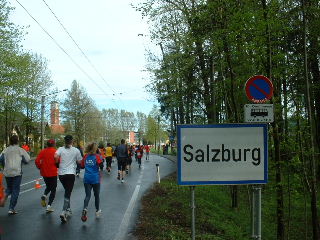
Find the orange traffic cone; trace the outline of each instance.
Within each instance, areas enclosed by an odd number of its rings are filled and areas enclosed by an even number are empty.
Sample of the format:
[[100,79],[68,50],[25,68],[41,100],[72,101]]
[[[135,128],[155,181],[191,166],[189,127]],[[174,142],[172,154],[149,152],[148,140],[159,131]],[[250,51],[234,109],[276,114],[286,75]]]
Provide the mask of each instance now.
[[36,180],[35,189],[37,189],[41,188],[40,182],[39,184],[40,179],[38,179]]

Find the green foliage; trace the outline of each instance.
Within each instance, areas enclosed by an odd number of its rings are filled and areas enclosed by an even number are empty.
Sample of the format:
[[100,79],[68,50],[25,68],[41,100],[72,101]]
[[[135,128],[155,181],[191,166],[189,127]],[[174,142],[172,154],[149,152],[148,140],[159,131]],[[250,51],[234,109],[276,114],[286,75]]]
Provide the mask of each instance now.
[[66,123],[67,129],[67,133],[74,135],[75,141],[79,144],[84,144],[91,141],[96,141],[104,138],[105,129],[105,125],[102,120],[102,114],[95,105],[93,101],[87,94],[86,90],[75,80],[71,83],[71,89],[67,92],[67,97],[64,102],[64,111],[62,112]]
[[[270,103],[274,103],[275,118],[269,132],[269,170],[272,188],[276,195],[272,195],[270,208],[278,218],[273,218],[271,225],[280,231],[272,237],[282,240],[287,236],[294,239],[296,233],[292,225],[299,227],[295,219],[290,215],[294,209],[294,194],[304,195],[312,192],[311,183],[318,184],[320,177],[319,161],[320,135],[320,65],[319,20],[320,6],[318,1],[313,0],[307,1],[285,0],[236,1],[224,0],[217,1],[187,0],[176,1],[168,0],[145,0],[135,7],[148,19],[151,27],[150,34],[153,41],[160,46],[161,54],[150,53],[148,69],[152,79],[149,90],[156,95],[161,107],[161,113],[175,129],[176,124],[195,124],[243,122],[243,105],[248,102],[243,89],[247,79],[253,75],[265,75],[272,80],[274,87],[274,97]],[[319,234],[312,237],[316,239],[320,236],[319,221],[314,215],[313,227]],[[306,94],[307,81],[310,85],[310,94]],[[312,105],[308,114],[308,101]],[[317,202],[313,208],[317,209]],[[150,126],[156,125],[151,122]]]
[[[174,174],[169,177],[161,181],[161,184],[155,184],[151,190],[143,197],[141,214],[139,219],[139,223],[135,231],[135,235],[140,239],[190,239],[191,231],[190,188],[185,186],[178,186],[176,183],[176,175]],[[250,208],[251,186],[241,186],[239,190],[239,209],[234,209],[230,208],[229,192],[229,186],[199,186],[195,188],[196,220],[196,239],[248,240],[251,235],[251,212]],[[290,214],[290,234],[289,239],[304,239],[305,234],[310,235],[312,231],[310,227],[305,228],[305,224],[310,225],[310,215],[305,223],[305,201],[310,200],[304,194],[298,191],[293,191],[290,193],[292,208]],[[262,195],[262,239],[272,240],[276,239],[276,215],[274,209],[276,206],[274,184],[268,184],[263,188]],[[288,201],[288,197],[284,200]]]
[[8,143],[8,138],[12,133],[13,128],[16,128],[22,141],[28,140],[31,135],[36,142],[39,130],[37,123],[39,121],[40,101],[41,96],[46,94],[52,84],[45,59],[38,55],[25,50],[21,47],[21,41],[24,35],[23,29],[15,25],[10,21],[9,16],[13,9],[9,7],[8,3],[4,0],[0,0],[0,98],[0,127],[2,130],[0,133],[1,144]]

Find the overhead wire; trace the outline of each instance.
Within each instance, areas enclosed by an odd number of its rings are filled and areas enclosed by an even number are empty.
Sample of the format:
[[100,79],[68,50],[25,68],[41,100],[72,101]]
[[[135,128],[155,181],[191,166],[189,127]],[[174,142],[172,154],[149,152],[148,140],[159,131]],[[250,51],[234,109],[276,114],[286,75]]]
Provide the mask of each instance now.
[[[58,47],[58,48],[64,52],[78,69],[94,83],[98,88],[99,89],[107,95],[108,95],[101,86],[98,85],[84,69],[83,71],[83,69],[68,53],[54,38],[42,25],[38,22],[24,6],[17,0],[15,0],[26,12],[39,26],[51,39]],[[114,102],[114,103],[119,109],[119,106]]]
[[[42,0],[47,7],[53,15],[57,21],[58,21],[60,25],[70,38],[76,46],[81,53],[85,58],[90,65],[100,77],[106,84],[115,95],[117,95],[116,91],[114,91],[114,90],[110,85],[105,79],[92,62],[82,49],[81,49],[79,45],[71,35],[64,25],[62,23],[60,20],[51,8],[47,3],[45,0]],[[118,99],[124,104],[123,103],[121,98]]]

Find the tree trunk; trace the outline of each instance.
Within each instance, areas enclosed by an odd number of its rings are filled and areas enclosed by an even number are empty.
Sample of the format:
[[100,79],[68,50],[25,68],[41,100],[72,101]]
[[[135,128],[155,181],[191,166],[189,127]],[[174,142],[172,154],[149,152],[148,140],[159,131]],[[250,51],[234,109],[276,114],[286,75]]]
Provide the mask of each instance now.
[[273,125],[273,138],[275,149],[275,160],[276,166],[275,164],[276,174],[276,182],[277,202],[277,239],[280,240],[284,240],[285,238],[285,233],[284,212],[284,203],[283,192],[281,168],[280,144],[278,125],[275,122],[271,125]]
[[313,118],[314,116],[312,109],[313,109],[313,101],[311,101],[312,97],[311,95],[309,79],[308,74],[308,70],[307,47],[307,21],[306,4],[305,0],[302,0],[303,16],[303,25],[304,57],[304,76],[306,84],[306,92],[307,104],[308,120],[310,126],[311,148],[310,166],[311,176],[311,211],[312,215],[313,237],[314,240],[319,240],[320,236],[320,230],[318,216],[317,203],[317,199],[316,164],[316,159],[315,152],[316,148],[314,120]]
[[[284,209],[284,203],[282,179],[281,160],[280,138],[279,133],[281,133],[278,123],[282,121],[281,113],[275,113],[274,121],[272,124],[273,135],[274,147],[274,152],[276,176],[277,213],[277,240],[285,240],[285,230]],[[267,76],[271,79],[272,73],[272,60],[271,39],[269,25],[268,23],[267,6],[266,0],[260,0],[263,8],[263,14],[266,25],[266,30],[265,28],[266,36],[267,57],[266,68]],[[280,93],[282,88],[277,86],[276,81],[274,81],[275,86],[274,97],[275,101],[274,102],[276,106],[281,106],[281,97]]]

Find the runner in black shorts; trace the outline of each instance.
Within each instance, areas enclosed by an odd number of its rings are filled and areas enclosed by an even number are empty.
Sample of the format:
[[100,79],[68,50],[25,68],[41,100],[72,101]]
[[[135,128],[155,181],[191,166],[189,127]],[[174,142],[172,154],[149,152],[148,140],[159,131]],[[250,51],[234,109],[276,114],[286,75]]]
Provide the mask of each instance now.
[[126,174],[128,174],[131,167],[132,162],[133,150],[133,146],[130,146],[128,150],[128,156],[126,170]]
[[[120,181],[120,176],[121,172],[124,172],[126,168],[127,164],[127,159],[125,158],[118,158],[118,178]],[[123,175],[122,178],[123,180]],[[123,174],[124,176],[124,173]]]
[[123,139],[122,138],[121,143],[117,148],[116,150],[118,163],[118,175],[117,179],[120,180],[121,178],[121,183],[125,182],[124,181],[124,177],[127,163],[128,154],[128,150],[126,145],[125,144],[125,140]]

